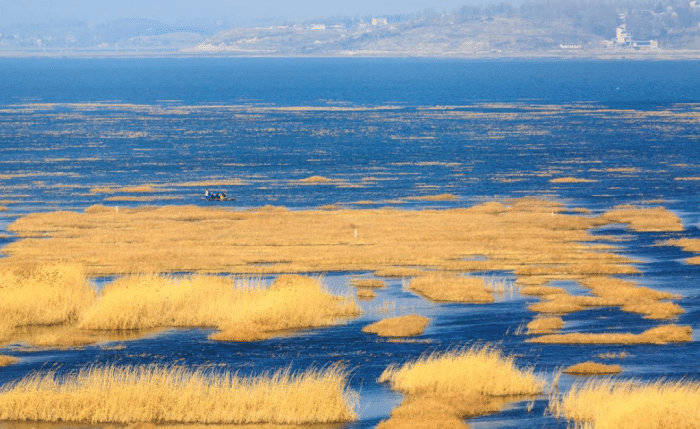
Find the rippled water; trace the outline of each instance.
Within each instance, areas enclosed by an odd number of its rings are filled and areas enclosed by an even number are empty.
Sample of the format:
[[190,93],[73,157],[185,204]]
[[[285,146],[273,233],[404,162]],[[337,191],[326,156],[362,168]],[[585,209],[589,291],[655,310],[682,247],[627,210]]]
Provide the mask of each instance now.
[[[542,345],[527,343],[517,330],[533,317],[526,307],[537,299],[510,293],[487,305],[433,304],[413,294],[395,279],[372,301],[363,303],[365,315],[342,325],[254,343],[220,343],[207,340],[207,330],[167,330],[138,341],[126,341],[121,351],[97,346],[76,350],[28,351],[14,346],[0,350],[23,358],[19,364],[0,369],[0,384],[37,369],[57,365],[65,372],[92,363],[184,362],[188,365],[216,363],[243,373],[256,373],[290,365],[297,370],[343,360],[352,371],[351,386],[361,391],[360,420],[346,428],[373,428],[401,399],[375,380],[385,367],[426,353],[490,341],[517,355],[517,362],[551,378],[557,369],[607,353],[627,352],[627,358],[608,360],[623,365],[623,376],[645,379],[699,379],[700,267],[686,264],[687,252],[654,244],[670,238],[700,238],[700,154],[700,65],[694,62],[584,62],[361,60],[162,60],[4,60],[0,67],[0,201],[0,246],[15,239],[2,234],[16,217],[32,212],[61,209],[80,210],[96,203],[111,206],[213,204],[201,199],[205,187],[226,191],[237,200],[227,204],[235,210],[271,204],[302,210],[330,204],[351,207],[394,206],[404,208],[468,206],[489,199],[533,195],[558,199],[571,208],[584,207],[598,213],[620,204],[660,204],[682,217],[685,231],[670,233],[640,233],[609,226],[603,233],[625,236],[622,253],[641,260],[640,275],[628,277],[645,286],[682,295],[678,303],[686,311],[675,323],[694,327],[694,342],[674,345],[608,346]],[[640,332],[659,323],[614,308],[599,308],[565,315],[566,331],[603,331]],[[515,404],[503,412],[469,421],[474,428],[566,427],[566,423],[544,415],[547,400],[542,396],[528,413],[528,401]],[[360,331],[363,325],[384,317],[418,312],[431,318],[431,323],[417,343],[391,343]],[[351,292],[349,277],[368,273],[323,273],[332,290]],[[447,193],[457,198],[440,202],[416,198]],[[301,180],[316,175],[331,180],[310,185]],[[512,282],[510,273],[482,273]],[[559,387],[566,388],[575,378],[563,375]]]

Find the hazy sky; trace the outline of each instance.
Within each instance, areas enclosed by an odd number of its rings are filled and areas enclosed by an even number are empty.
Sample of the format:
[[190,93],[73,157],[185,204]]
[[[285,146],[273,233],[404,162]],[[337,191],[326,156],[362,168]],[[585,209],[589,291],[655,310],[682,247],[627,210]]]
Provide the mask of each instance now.
[[212,20],[223,19],[240,23],[272,19],[276,20],[330,17],[340,14],[352,16],[356,15],[409,13],[431,8],[437,11],[457,9],[466,4],[491,4],[490,0],[108,0],[0,0],[0,25],[14,24],[24,22],[32,23],[58,21],[69,19],[97,23],[119,18],[145,18],[156,19],[167,23],[186,22],[202,19]]

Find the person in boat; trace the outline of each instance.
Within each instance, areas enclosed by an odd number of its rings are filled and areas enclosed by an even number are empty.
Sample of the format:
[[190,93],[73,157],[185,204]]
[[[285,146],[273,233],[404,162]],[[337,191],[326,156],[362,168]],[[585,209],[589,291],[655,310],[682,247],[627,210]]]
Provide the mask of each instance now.
[[210,192],[207,188],[205,191],[205,198],[209,199],[210,197]]
[[226,200],[226,194],[223,192],[222,192],[219,197],[222,200]]

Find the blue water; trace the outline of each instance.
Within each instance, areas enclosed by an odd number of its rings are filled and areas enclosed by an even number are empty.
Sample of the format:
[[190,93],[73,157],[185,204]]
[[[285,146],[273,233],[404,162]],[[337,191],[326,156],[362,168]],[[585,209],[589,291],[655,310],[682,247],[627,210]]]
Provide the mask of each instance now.
[[[665,61],[477,61],[369,59],[194,59],[26,60],[4,59],[0,65],[0,207],[0,247],[15,238],[2,236],[10,222],[26,213],[59,209],[82,210],[94,204],[133,206],[148,204],[212,204],[201,199],[205,186],[225,191],[237,201],[226,204],[234,210],[273,204],[301,210],[331,204],[350,207],[394,206],[404,208],[467,206],[490,199],[531,195],[558,199],[571,208],[584,207],[598,213],[623,203],[661,205],[681,216],[686,230],[679,233],[639,233],[613,228],[604,233],[626,235],[621,252],[644,261],[639,267],[643,274],[632,278],[640,284],[684,296],[678,302],[686,311],[675,323],[693,326],[695,342],[665,346],[560,346],[527,344],[517,328],[533,317],[526,307],[535,300],[515,294],[488,305],[431,304],[403,289],[398,279],[366,306],[366,315],[345,325],[249,344],[208,342],[206,330],[170,330],[139,341],[124,342],[123,350],[106,350],[96,346],[78,350],[28,351],[14,346],[0,351],[22,357],[20,364],[0,369],[0,384],[35,370],[56,365],[66,372],[89,363],[185,362],[188,366],[214,363],[249,374],[291,365],[296,370],[343,360],[352,372],[351,385],[361,391],[361,421],[344,427],[373,428],[401,399],[375,380],[386,366],[430,352],[490,341],[517,355],[519,364],[533,366],[547,378],[557,369],[607,353],[626,352],[630,357],[609,362],[624,365],[624,375],[644,379],[699,379],[700,267],[682,262],[691,255],[676,248],[654,245],[669,238],[700,237],[700,179],[700,150],[700,63]],[[365,323],[387,316],[376,307],[385,301],[395,303],[390,315],[418,312],[433,319],[419,343],[392,344],[360,332]],[[617,309],[603,308],[566,315],[566,330],[639,332],[657,324]],[[542,415],[547,402],[541,397],[529,413],[521,402],[505,412],[471,421],[475,427],[566,427],[566,423]],[[121,188],[151,184],[156,193],[102,192],[99,187]],[[327,273],[326,279],[342,291],[352,273]],[[318,175],[335,181],[324,185],[303,185],[298,180]],[[437,202],[413,198],[450,192],[457,199]],[[556,183],[551,180],[566,177],[589,180],[581,183]],[[574,377],[561,377],[564,388]]]

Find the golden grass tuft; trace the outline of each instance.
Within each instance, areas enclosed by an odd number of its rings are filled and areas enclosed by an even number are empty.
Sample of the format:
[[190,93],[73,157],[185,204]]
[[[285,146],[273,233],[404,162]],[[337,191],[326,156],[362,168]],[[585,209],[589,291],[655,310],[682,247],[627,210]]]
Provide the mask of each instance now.
[[421,269],[408,267],[386,267],[376,270],[373,274],[379,277],[394,278],[403,278],[414,277],[419,276],[425,274],[425,271]]
[[194,275],[177,278],[168,276],[144,275],[121,278],[104,288],[96,304],[85,313],[79,326],[84,329],[99,330],[144,329],[160,327],[215,327],[222,331],[211,336],[213,340],[228,341],[253,341],[266,338],[274,332],[332,325],[340,319],[359,315],[359,308],[354,300],[348,297],[335,296],[327,292],[320,279],[293,275],[283,275],[276,278],[272,285],[267,289],[254,280],[239,280],[214,276]]
[[492,294],[487,288],[483,278],[467,277],[443,273],[432,273],[412,279],[407,287],[412,290],[431,300],[441,302],[484,303],[489,303],[494,301]]
[[357,298],[363,300],[370,300],[376,297],[376,293],[373,290],[369,289],[363,288],[357,290]]
[[[691,252],[700,253],[700,239],[696,239],[682,238],[683,239],[669,240],[658,244],[663,245],[669,245],[681,247],[684,251]],[[700,265],[700,256],[696,256],[694,257],[688,258],[684,261],[690,264]]]
[[409,395],[418,394],[479,394],[491,396],[530,395],[539,394],[544,386],[544,382],[536,377],[531,370],[521,370],[517,368],[513,356],[506,356],[499,350],[489,346],[483,346],[427,355],[399,366],[391,365],[383,372],[378,381],[390,383],[391,388]]
[[560,397],[556,396],[550,399],[549,409],[554,416],[574,421],[580,424],[599,429],[683,428],[700,428],[700,382],[664,382],[642,383],[630,381],[602,380],[592,380],[583,384],[575,384],[568,393]]
[[336,183],[339,181],[321,176],[311,176],[303,179],[299,179],[298,182],[302,184],[321,184]]
[[13,339],[16,328],[20,326],[49,325],[59,325],[75,323],[86,309],[94,302],[96,294],[86,279],[82,269],[76,265],[57,264],[38,267],[4,267],[0,268],[0,322],[0,344]]
[[466,418],[498,411],[503,403],[507,403],[507,397],[519,395],[536,395],[542,392],[545,382],[535,377],[532,370],[521,370],[516,367],[513,358],[505,356],[499,350],[485,346],[428,355],[400,366],[390,365],[380,376],[379,382],[389,382],[392,389],[408,395],[401,405],[392,411],[390,419],[382,422],[377,428],[383,429],[404,428],[466,428],[462,421]]
[[178,366],[119,366],[91,367],[60,377],[51,371],[38,372],[0,388],[0,420],[47,422],[69,421],[91,423],[133,423],[137,422],[219,424],[258,424],[262,423],[293,424],[335,423],[355,420],[357,416],[353,409],[357,394],[347,388],[347,372],[339,366],[331,366],[322,370],[311,370],[294,374],[289,369],[254,377],[240,377],[234,374],[201,369],[193,370]]
[[557,334],[546,335],[526,340],[529,342],[551,344],[664,344],[678,342],[688,342],[692,341],[692,328],[689,326],[664,325],[649,329],[639,334],[625,333],[579,333]]
[[527,334],[549,334],[560,331],[563,328],[564,324],[563,320],[559,317],[553,316],[548,317],[538,317],[533,320],[527,324]]
[[18,358],[11,356],[4,355],[0,355],[0,367],[7,366],[11,365],[18,362],[19,360]]
[[139,185],[137,186],[113,187],[94,187],[90,189],[90,194],[103,194],[126,193],[154,193],[160,190],[151,185]]
[[358,288],[371,288],[373,289],[384,288],[387,286],[386,282],[380,279],[351,279],[351,284]]
[[601,218],[608,222],[615,222],[628,224],[630,228],[636,231],[643,232],[683,231],[683,226],[678,216],[662,207],[648,208],[643,208],[627,205],[620,206],[603,214]]
[[383,337],[406,337],[420,335],[424,332],[425,327],[429,324],[429,318],[418,315],[406,315],[382,320],[363,327],[361,331],[368,333],[373,333]]
[[427,196],[413,197],[408,197],[407,199],[411,200],[432,201],[451,201],[456,200],[459,198],[458,197],[452,194],[446,193],[445,194],[431,195]]
[[574,375],[597,375],[616,374],[622,372],[622,367],[618,365],[610,365],[593,362],[588,361],[570,366],[563,370],[563,373]]
[[551,183],[592,183],[596,182],[596,180],[580,178],[572,177],[562,177],[560,178],[556,178],[549,181]]

